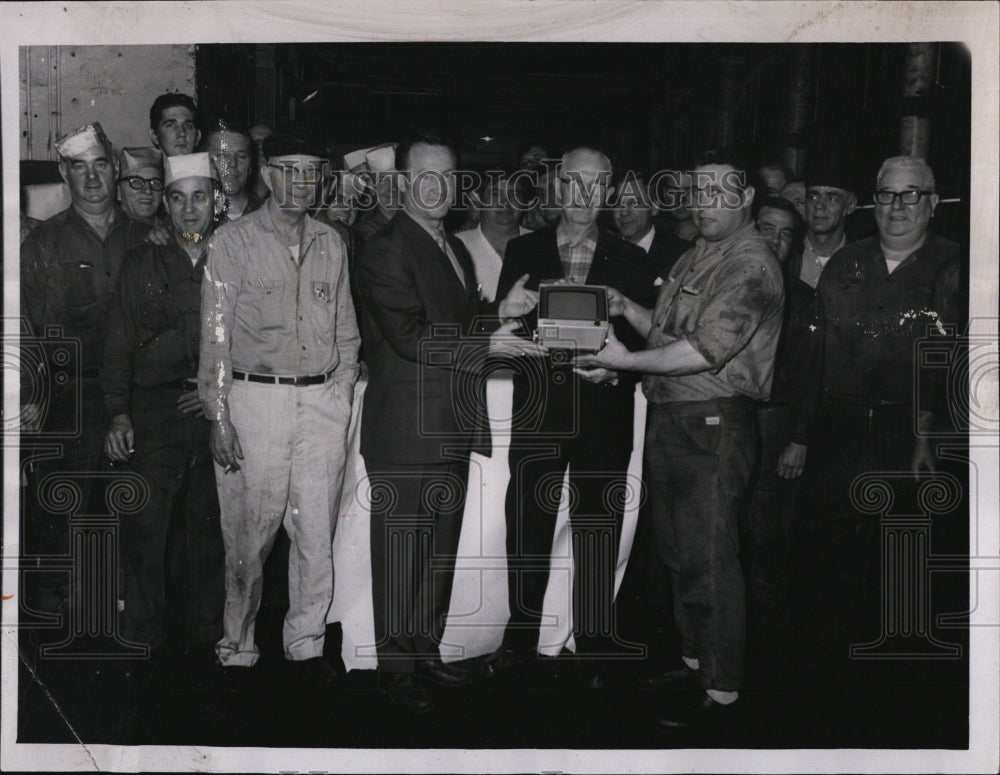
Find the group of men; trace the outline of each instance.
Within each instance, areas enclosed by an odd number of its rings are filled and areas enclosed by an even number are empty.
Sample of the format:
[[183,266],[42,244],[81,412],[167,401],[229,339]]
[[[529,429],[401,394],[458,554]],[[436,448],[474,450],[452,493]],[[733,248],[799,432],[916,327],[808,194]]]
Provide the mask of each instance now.
[[[655,193],[641,174],[615,180],[608,156],[590,147],[565,152],[553,174],[555,216],[527,233],[508,177],[492,178],[479,191],[478,227],[454,236],[442,226],[455,200],[456,150],[444,139],[424,135],[392,149],[396,208],[373,210],[380,223],[349,234],[314,217],[324,178],[325,152],[297,138],[272,134],[257,148],[249,134],[224,122],[214,124],[201,154],[194,103],[182,95],[163,95],[151,110],[153,149],[125,149],[118,160],[98,123],[85,126],[55,144],[73,205],[35,229],[22,247],[22,313],[35,336],[55,326],[80,340],[80,363],[63,367],[46,412],[23,399],[25,419],[56,426],[78,393],[82,425],[47,471],[95,472],[105,459],[132,467],[150,487],[147,505],[121,525],[122,636],[157,651],[164,647],[170,514],[183,513],[188,590],[186,647],[210,646],[227,677],[248,682],[260,655],[254,635],[266,561],[281,526],[289,536],[289,609],[283,628],[284,656],[316,687],[332,687],[338,675],[323,651],[334,582],[332,544],[340,502],[361,345],[368,374],[360,441],[371,490],[371,569],[379,685],[396,707],[419,714],[435,708],[425,682],[459,688],[476,677],[466,665],[443,662],[439,650],[449,604],[471,452],[491,453],[484,381],[499,358],[513,371],[513,423],[505,504],[509,616],[501,643],[481,668],[488,680],[515,676],[536,654],[561,484],[567,475],[574,564],[573,603],[576,679],[591,690],[607,686],[606,663],[626,648],[615,631],[613,605],[638,383],[648,401],[644,461],[648,503],[639,535],[648,546],[647,560],[669,578],[683,661],[647,671],[647,686],[698,683],[704,690],[695,706],[655,719],[666,730],[725,718],[743,687],[746,625],[773,644],[792,637],[791,536],[801,481],[811,504],[815,594],[807,609],[820,638],[844,643],[864,632],[857,596],[869,595],[863,521],[850,503],[850,484],[860,471],[917,470],[934,465],[925,439],[940,393],[921,391],[929,404],[913,407],[913,343],[933,323],[960,322],[957,247],[927,231],[938,200],[931,170],[922,159],[890,157],[878,172],[874,208],[877,235],[845,247],[844,220],[858,202],[835,168],[817,168],[804,180],[805,239],[795,203],[755,191],[738,160],[711,152],[694,164],[687,206],[696,241],[655,225]],[[550,351],[531,341],[541,281],[606,286],[613,325],[597,353]],[[60,554],[67,516],[33,505],[29,516],[41,553]],[[50,578],[32,603],[39,610],[58,608],[67,591]],[[250,173],[257,156],[267,199],[253,191]],[[612,231],[599,219],[617,187]],[[26,381],[45,379],[56,364],[44,363]]]

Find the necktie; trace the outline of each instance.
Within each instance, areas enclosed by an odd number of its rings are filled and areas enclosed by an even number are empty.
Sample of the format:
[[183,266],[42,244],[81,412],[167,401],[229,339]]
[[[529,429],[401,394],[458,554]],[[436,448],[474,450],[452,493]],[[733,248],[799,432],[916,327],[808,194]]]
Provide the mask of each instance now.
[[435,232],[434,237],[441,251],[447,256],[461,283],[465,288],[465,280],[464,273],[457,259],[448,246],[443,229]]

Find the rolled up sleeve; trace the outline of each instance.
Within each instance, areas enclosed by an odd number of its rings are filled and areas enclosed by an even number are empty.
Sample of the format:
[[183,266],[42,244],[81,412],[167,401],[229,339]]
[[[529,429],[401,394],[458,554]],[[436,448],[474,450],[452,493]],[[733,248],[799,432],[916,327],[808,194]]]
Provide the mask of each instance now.
[[228,419],[229,411],[227,398],[232,382],[231,338],[240,283],[232,251],[228,243],[217,235],[210,246],[201,293],[201,343],[198,379],[200,397],[206,417],[212,420]]

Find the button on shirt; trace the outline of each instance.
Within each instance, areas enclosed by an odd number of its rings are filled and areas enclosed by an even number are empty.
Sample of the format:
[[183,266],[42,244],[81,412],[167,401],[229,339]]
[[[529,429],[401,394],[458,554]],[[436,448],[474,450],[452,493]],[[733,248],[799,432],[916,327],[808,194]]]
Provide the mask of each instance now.
[[770,390],[777,344],[782,321],[783,283],[780,267],[767,245],[751,223],[724,240],[712,243],[701,239],[679,259],[666,283],[660,289],[647,342],[647,348],[659,347],[684,337],[712,366],[708,371],[684,376],[646,376],[643,381],[644,394],[651,403],[698,401],[742,395],[755,399],[767,398]]
[[269,207],[264,207],[220,228],[211,239],[202,294],[202,338],[199,383],[206,414],[211,420],[228,416],[227,398],[234,371],[281,376],[305,376],[335,372],[334,379],[355,382],[360,338],[348,281],[348,266],[343,242],[332,228],[306,217],[298,262],[293,261],[290,252],[275,229]]
[[110,308],[101,379],[105,403],[112,417],[129,412],[131,389],[133,385],[143,388],[153,388],[196,376],[200,341],[200,302],[205,263],[205,251],[193,266],[189,254],[172,239],[166,247],[149,244],[138,247],[126,256]]
[[580,283],[585,283],[590,270],[597,244],[598,230],[595,223],[574,242],[565,232],[563,223],[561,219],[556,230],[557,244],[566,279]]

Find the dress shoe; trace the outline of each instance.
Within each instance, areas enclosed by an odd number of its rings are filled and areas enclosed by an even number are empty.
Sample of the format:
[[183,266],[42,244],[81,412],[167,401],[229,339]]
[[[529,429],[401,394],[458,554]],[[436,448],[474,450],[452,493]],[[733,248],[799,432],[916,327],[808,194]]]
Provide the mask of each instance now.
[[707,694],[703,694],[700,700],[683,715],[658,716],[653,720],[660,729],[667,731],[689,729],[711,724],[715,725],[726,722],[734,714],[738,701],[728,704],[722,704],[715,701]]
[[640,674],[635,680],[641,688],[654,689],[664,688],[669,686],[695,684],[698,678],[698,671],[692,669],[682,662],[678,667],[647,671]]
[[598,664],[591,662],[586,662],[582,661],[577,663],[574,670],[576,679],[579,685],[588,690],[598,690],[606,688],[607,684],[607,676]]
[[434,701],[412,673],[387,673],[379,671],[378,676],[379,690],[388,697],[392,704],[399,709],[409,713],[419,714],[428,713],[435,709]]
[[453,664],[447,664],[439,659],[426,659],[417,661],[415,665],[415,672],[419,675],[442,687],[460,687],[471,683],[474,677],[471,671]]
[[520,672],[525,662],[524,655],[513,649],[501,646],[484,661],[481,668],[481,674],[488,678],[511,678]]
[[327,690],[334,687],[339,675],[332,665],[320,656],[293,662],[302,677],[303,681],[312,688]]

